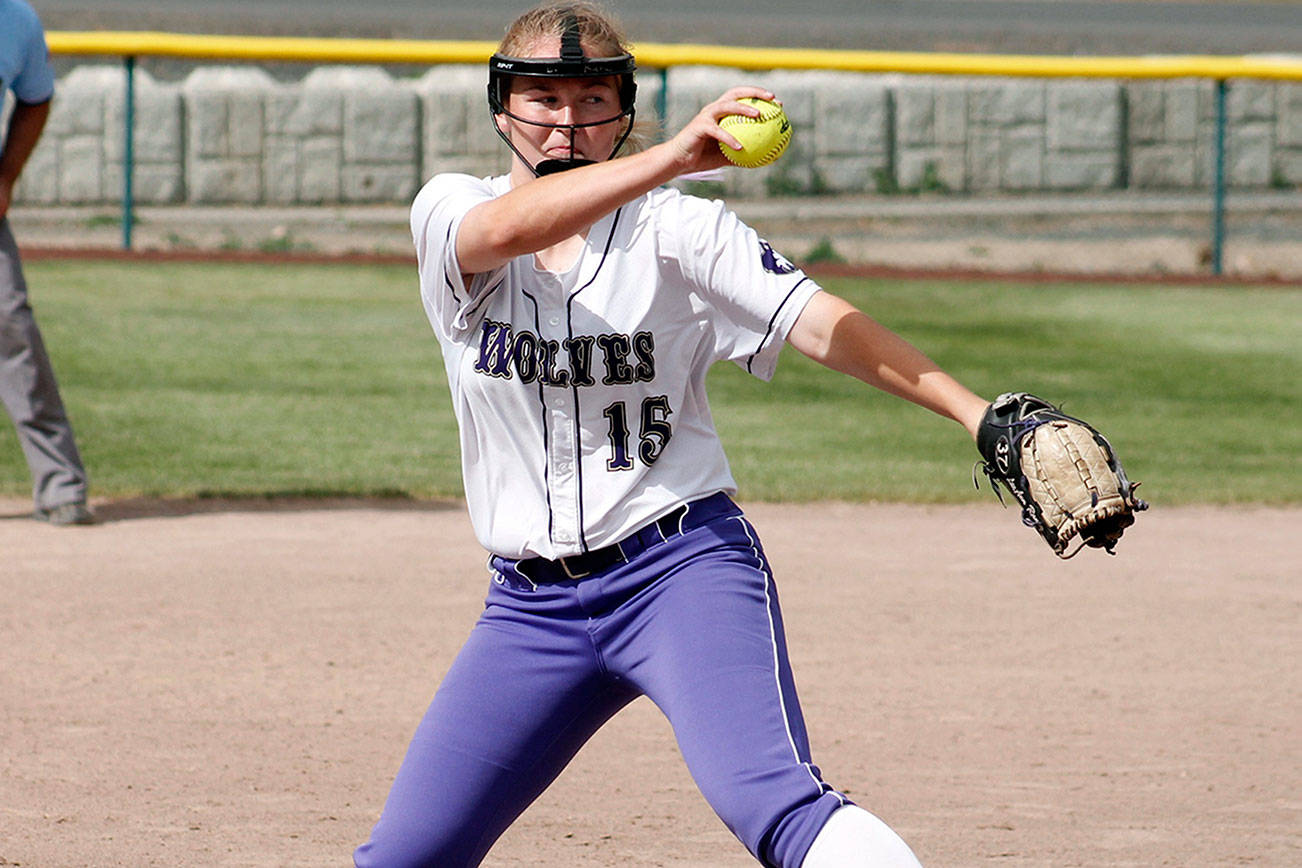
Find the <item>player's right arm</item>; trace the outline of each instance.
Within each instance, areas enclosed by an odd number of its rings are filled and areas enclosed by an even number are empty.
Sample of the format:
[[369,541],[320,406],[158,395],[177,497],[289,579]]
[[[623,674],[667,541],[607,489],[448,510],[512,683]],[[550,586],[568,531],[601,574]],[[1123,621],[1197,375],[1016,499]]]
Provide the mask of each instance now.
[[14,107],[3,149],[0,153],[0,218],[5,217],[10,203],[13,188],[40,136],[49,114],[50,104],[48,100],[37,104],[29,104],[18,101]]
[[54,90],[54,75],[42,28],[33,9],[21,7],[11,12],[15,20],[6,20],[6,27],[16,27],[18,33],[27,33],[17,72],[9,82],[0,81],[0,102],[4,99],[6,86],[13,90],[16,102],[0,152],[0,219],[6,215],[15,184],[45,127]]
[[718,125],[721,118],[731,114],[759,115],[757,108],[737,101],[749,95],[773,100],[773,93],[756,87],[736,87],[705,107],[673,138],[640,153],[529,180],[504,195],[476,206],[463,219],[456,240],[456,254],[465,275],[491,271],[516,257],[541,251],[586,231],[596,221],[635,198],[683,174],[726,166],[727,162],[717,144],[740,147],[740,143]]

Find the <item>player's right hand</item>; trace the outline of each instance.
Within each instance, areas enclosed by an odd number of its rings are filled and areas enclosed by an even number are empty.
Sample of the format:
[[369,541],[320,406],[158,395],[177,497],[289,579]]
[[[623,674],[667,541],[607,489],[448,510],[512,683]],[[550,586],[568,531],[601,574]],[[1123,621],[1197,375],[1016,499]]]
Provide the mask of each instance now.
[[673,148],[674,157],[681,165],[680,174],[710,170],[730,164],[719,148],[719,144],[735,150],[741,148],[741,143],[719,125],[719,121],[729,115],[744,115],[758,118],[761,113],[755,106],[738,101],[745,96],[780,102],[772,92],[766,89],[752,86],[738,86],[730,89],[717,99],[703,107],[693,119],[667,143]]

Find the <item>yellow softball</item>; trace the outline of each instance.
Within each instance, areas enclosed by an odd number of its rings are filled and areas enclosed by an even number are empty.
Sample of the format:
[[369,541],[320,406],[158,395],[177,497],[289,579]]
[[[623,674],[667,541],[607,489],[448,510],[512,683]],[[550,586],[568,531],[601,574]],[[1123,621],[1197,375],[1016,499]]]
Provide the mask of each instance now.
[[737,139],[744,146],[738,151],[721,142],[720,149],[728,160],[741,167],[754,168],[770,164],[782,155],[792,136],[792,127],[781,106],[771,101],[753,97],[745,97],[738,101],[753,105],[762,111],[758,118],[742,115],[727,115],[720,120],[719,125]]

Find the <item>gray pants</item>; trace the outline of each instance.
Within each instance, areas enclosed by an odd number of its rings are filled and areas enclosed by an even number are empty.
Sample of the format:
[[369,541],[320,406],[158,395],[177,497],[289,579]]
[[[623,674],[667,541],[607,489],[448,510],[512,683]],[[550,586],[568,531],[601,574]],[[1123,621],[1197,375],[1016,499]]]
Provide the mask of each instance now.
[[59,393],[52,368],[30,306],[16,242],[6,219],[0,219],[0,398],[12,420],[34,480],[33,493],[36,507],[46,509],[86,499],[87,479]]

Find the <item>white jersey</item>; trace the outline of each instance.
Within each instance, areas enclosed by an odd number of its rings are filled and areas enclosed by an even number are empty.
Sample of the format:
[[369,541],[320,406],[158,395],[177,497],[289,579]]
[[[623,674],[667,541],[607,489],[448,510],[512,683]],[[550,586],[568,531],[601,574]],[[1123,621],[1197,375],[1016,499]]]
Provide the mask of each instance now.
[[576,263],[564,274],[543,270],[529,254],[463,283],[454,247],[461,220],[473,206],[510,190],[509,176],[484,179],[445,173],[430,180],[415,198],[411,219],[424,306],[441,345],[460,435],[465,493],[475,533],[485,549],[505,557],[563,557],[610,545],[684,502],[736,487],[713,424],[705,392],[706,372],[715,361],[729,359],[766,381],[773,375],[783,342],[817,285],[775,252],[723,205],[662,188],[646,194],[596,222]]

